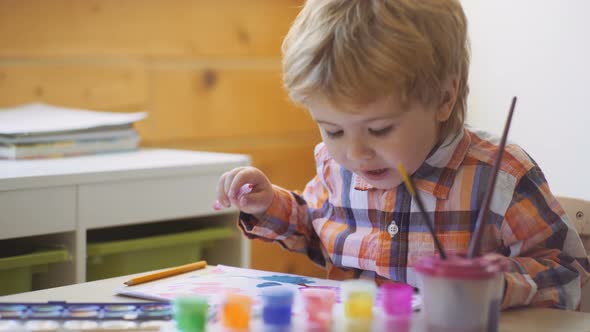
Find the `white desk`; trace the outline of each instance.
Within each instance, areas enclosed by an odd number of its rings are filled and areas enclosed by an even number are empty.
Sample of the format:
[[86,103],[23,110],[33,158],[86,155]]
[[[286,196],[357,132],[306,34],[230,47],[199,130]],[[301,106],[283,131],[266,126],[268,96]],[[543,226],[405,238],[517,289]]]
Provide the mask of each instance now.
[[[86,281],[86,239],[88,230],[112,226],[128,225],[200,216],[218,216],[226,224],[235,223],[236,210],[217,212],[212,209],[218,177],[224,172],[238,166],[249,165],[249,156],[242,155],[154,149],[146,149],[138,151],[58,159],[15,161],[0,160],[0,240],[37,236],[34,240],[46,244],[61,243],[73,254],[72,262],[63,264],[54,274],[55,286]],[[219,263],[243,266],[249,266],[249,243],[241,236],[235,236],[241,240],[226,241],[222,245],[223,251],[214,257],[207,257],[211,263]]]
[[[516,310],[506,311],[501,314],[499,328],[499,332],[550,332],[554,331],[575,332],[590,332],[590,314],[577,312],[551,309],[525,308]],[[55,288],[0,297],[0,302],[38,302],[57,301],[80,302],[141,302],[142,300],[114,295],[115,290],[122,287],[124,281],[128,280],[131,276],[125,276]],[[414,313],[412,325],[412,332],[421,332],[425,331],[422,312]],[[162,281],[153,281],[157,283]]]

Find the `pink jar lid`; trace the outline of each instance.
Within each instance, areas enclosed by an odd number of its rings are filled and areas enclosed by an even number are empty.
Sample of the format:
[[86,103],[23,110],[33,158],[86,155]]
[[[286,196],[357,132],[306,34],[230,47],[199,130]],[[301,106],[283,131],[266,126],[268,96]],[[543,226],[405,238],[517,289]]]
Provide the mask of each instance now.
[[424,275],[433,276],[444,277],[456,279],[487,279],[496,275],[500,272],[507,271],[507,265],[505,261],[501,260],[492,260],[479,257],[473,259],[469,259],[459,256],[448,256],[445,261],[438,256],[432,256],[420,259],[415,265],[416,271]]

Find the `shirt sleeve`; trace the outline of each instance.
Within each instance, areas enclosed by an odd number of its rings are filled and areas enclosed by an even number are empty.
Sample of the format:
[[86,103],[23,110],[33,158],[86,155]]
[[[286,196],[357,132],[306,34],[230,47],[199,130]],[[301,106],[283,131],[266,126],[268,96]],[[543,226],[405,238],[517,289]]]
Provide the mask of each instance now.
[[511,271],[505,273],[505,290],[502,308],[519,306],[539,306],[566,309],[576,309],[580,302],[581,288],[589,278],[590,264],[579,236],[555,198],[550,192],[544,176],[538,167],[534,166],[517,183],[512,200],[506,212],[501,229],[503,243],[512,263]]
[[286,249],[306,254],[317,264],[325,267],[326,261],[319,237],[313,227],[312,220],[324,210],[328,199],[328,195],[323,178],[323,165],[324,153],[319,145],[315,153],[316,162],[318,167],[318,173],[306,186],[302,194],[296,191],[289,191],[273,184],[273,199],[271,205],[262,217],[258,218],[252,215],[241,212],[238,224],[244,234],[251,239],[259,239],[277,242]]

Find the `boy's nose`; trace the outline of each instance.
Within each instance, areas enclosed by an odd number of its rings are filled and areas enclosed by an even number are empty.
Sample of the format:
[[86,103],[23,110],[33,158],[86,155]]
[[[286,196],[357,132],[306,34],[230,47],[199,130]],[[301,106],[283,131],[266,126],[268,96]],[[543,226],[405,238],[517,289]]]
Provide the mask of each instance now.
[[360,140],[354,140],[349,143],[347,150],[347,156],[349,160],[367,160],[373,158],[375,154],[374,150],[366,143]]

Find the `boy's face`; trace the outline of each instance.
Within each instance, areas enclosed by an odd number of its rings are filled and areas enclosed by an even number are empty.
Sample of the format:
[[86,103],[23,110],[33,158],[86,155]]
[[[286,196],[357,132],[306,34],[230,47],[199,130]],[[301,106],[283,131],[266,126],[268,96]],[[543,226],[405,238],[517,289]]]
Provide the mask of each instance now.
[[[397,165],[402,162],[410,174],[414,173],[424,161],[438,140],[438,133],[439,123],[447,119],[449,115],[444,110],[413,103],[405,111],[401,108],[393,97],[382,98],[368,104],[336,106],[320,96],[307,101],[306,105],[320,129],[323,140],[332,157],[342,166],[360,176],[373,186],[380,189],[391,189],[396,187],[402,182],[402,178],[397,170]],[[342,107],[349,107],[344,111]]]

